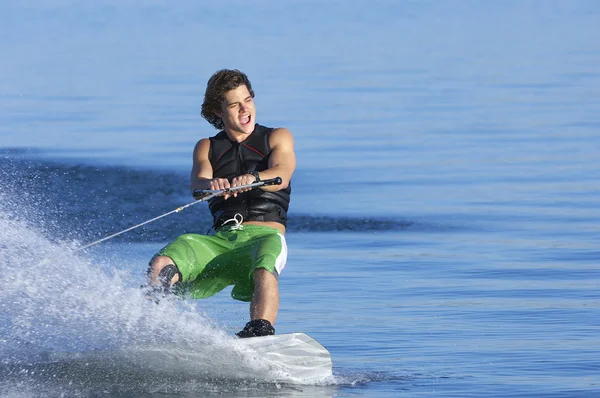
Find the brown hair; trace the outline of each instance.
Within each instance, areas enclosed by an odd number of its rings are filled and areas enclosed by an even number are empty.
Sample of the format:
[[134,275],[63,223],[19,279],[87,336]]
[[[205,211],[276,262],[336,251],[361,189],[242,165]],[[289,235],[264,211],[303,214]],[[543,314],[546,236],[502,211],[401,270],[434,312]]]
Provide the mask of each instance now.
[[214,73],[208,81],[201,113],[204,118],[217,129],[224,129],[224,124],[222,120],[216,113],[221,111],[221,105],[224,100],[224,94],[229,91],[237,88],[242,85],[246,86],[253,99],[254,93],[250,82],[246,74],[236,69],[231,70],[227,69],[223,69]]

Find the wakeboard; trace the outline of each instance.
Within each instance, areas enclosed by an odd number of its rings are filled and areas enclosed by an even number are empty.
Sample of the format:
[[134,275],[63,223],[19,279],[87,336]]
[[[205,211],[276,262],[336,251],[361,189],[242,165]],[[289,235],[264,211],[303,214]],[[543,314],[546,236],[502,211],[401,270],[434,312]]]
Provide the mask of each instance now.
[[321,382],[332,376],[332,363],[330,354],[327,349],[314,339],[303,333],[291,333],[278,335],[240,339],[237,343],[255,352],[262,358],[274,366],[275,369],[288,374],[292,378],[304,381],[313,382]]
[[136,376],[153,377],[169,377],[220,380],[250,380],[260,382],[279,382],[297,384],[321,384],[332,377],[332,363],[330,353],[318,341],[303,333],[292,333],[269,336],[226,340],[217,343],[211,342],[191,347],[179,345],[145,346],[127,346],[116,349],[95,350],[72,353],[54,352],[47,357],[48,364],[74,372],[83,372],[97,376],[116,377]]

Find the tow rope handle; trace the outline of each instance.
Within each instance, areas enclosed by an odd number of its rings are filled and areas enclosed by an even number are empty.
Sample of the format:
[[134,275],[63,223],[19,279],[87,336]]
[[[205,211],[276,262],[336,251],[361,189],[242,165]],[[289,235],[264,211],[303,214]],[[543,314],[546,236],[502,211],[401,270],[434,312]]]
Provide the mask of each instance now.
[[179,207],[173,210],[128,228],[93,242],[80,247],[73,250],[73,252],[77,252],[100,243],[147,224],[172,214],[177,213],[185,209],[198,203],[203,202],[227,192],[231,192],[247,188],[253,188],[262,186],[275,185],[281,184],[282,180],[279,176],[275,178],[256,182],[251,184],[220,190],[195,190],[193,193],[195,201]]
[[271,179],[263,180],[247,185],[224,189],[218,190],[200,190],[198,189],[193,191],[193,198],[200,199],[208,195],[214,195],[215,193],[219,195],[223,193],[226,193],[246,188],[253,188],[263,186],[279,185],[282,183],[282,179],[280,177],[276,177]]

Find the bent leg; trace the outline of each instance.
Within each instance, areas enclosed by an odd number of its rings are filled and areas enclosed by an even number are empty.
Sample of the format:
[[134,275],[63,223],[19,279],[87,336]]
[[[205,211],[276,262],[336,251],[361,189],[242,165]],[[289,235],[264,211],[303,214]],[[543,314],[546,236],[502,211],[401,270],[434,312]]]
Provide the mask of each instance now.
[[237,281],[232,293],[232,298],[243,301],[250,301],[250,321],[246,325],[243,330],[236,334],[239,338],[244,338],[272,335],[276,332],[273,326],[276,320],[279,308],[279,293],[278,278],[285,265],[287,257],[287,247],[284,236],[274,229],[264,227],[258,228],[253,226],[254,233],[247,249],[252,264],[250,272],[243,278]]
[[229,245],[227,241],[213,236],[200,235],[196,234],[184,234],[160,250],[159,252],[150,262],[148,273],[148,284],[155,290],[161,290],[166,293],[176,284],[193,281],[201,275],[202,275],[208,263],[221,253],[227,250]]

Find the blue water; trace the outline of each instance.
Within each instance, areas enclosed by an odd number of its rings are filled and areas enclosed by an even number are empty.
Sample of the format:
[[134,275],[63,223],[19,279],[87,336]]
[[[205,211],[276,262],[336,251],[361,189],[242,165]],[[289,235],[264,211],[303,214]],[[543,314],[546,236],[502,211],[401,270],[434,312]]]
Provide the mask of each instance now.
[[[0,259],[0,396],[230,396],[234,397],[399,396],[453,396],[600,397],[600,70],[600,5],[594,1],[322,1],[292,0],[278,3],[261,1],[180,2],[101,0],[87,3],[53,0],[28,4],[11,0],[0,3]],[[199,115],[206,80],[220,67],[239,68],[248,74],[256,91],[257,117],[262,125],[288,127],[294,134],[298,161],[287,236],[290,254],[280,282],[282,300],[276,332],[306,332],[327,347],[332,354],[335,378],[325,385],[311,386],[255,380],[242,383],[195,379],[159,379],[136,375],[88,375],[84,369],[40,373],[35,366],[50,351],[74,351],[165,341],[220,346],[246,322],[248,308],[223,293],[209,300],[151,306],[139,296],[147,261],[166,242],[184,232],[206,232],[211,221],[202,203],[74,255],[71,250],[190,202],[187,180],[194,142],[215,132]]]

